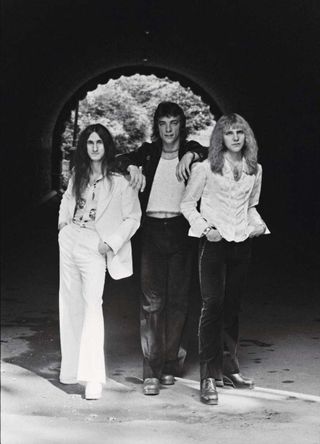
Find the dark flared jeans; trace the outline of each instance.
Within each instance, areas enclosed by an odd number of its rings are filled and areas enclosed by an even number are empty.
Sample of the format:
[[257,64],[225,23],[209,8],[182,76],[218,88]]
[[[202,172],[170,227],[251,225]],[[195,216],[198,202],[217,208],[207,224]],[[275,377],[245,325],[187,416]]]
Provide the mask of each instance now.
[[180,348],[182,336],[186,321],[188,305],[191,269],[191,244],[188,235],[188,223],[182,215],[174,218],[161,219],[146,217],[142,227],[141,296],[141,321],[140,325],[142,352],[144,357],[143,378],[155,377],[160,378],[162,374],[171,374],[176,375],[180,374],[186,351]]
[[199,245],[199,269],[202,306],[199,324],[199,339],[200,373],[201,380],[209,377],[221,380],[224,375],[240,372],[237,354],[239,335],[239,316],[251,254],[251,239],[239,243],[222,240],[218,242],[209,242],[206,238],[202,238]]

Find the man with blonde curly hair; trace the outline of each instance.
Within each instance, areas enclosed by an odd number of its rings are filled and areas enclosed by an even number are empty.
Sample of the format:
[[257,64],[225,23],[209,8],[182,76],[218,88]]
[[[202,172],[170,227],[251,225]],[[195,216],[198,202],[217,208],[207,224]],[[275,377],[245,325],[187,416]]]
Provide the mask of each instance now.
[[[239,334],[239,313],[245,289],[245,282],[251,255],[251,238],[270,232],[255,208],[259,201],[262,177],[262,167],[257,161],[258,146],[249,124],[239,114],[223,115],[217,122],[211,136],[208,159],[194,166],[181,205],[182,212],[191,225],[189,235],[200,238],[199,249],[199,271],[202,305],[199,327],[200,387],[200,400],[207,404],[218,404],[217,386],[231,385],[236,388],[253,388],[253,381],[241,375],[237,353]],[[202,201],[198,209],[198,200]]]

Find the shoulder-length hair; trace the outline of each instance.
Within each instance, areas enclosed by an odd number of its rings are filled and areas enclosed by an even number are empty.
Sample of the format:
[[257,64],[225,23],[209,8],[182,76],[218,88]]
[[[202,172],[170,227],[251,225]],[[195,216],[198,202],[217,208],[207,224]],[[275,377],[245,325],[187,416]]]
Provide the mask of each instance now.
[[258,146],[252,130],[248,123],[243,117],[233,112],[232,114],[224,115],[218,120],[213,130],[210,140],[210,144],[208,154],[208,159],[210,163],[211,169],[214,172],[222,174],[224,163],[224,154],[226,151],[223,141],[223,134],[231,128],[237,128],[242,129],[245,135],[245,142],[242,151],[242,155],[246,161],[250,175],[257,173],[258,151]]
[[87,127],[80,133],[74,157],[74,161],[73,174],[74,178],[72,191],[77,201],[81,196],[81,195],[88,183],[91,171],[91,160],[87,151],[87,143],[88,139],[93,132],[97,133],[103,141],[105,152],[101,162],[101,171],[103,176],[110,178],[110,175],[114,168],[114,162],[116,150],[113,139],[107,128],[100,124],[92,124]]
[[153,124],[152,141],[155,142],[159,142],[161,141],[159,133],[159,126],[158,128],[159,119],[163,117],[180,117],[180,142],[182,146],[184,144],[187,136],[186,119],[183,109],[176,103],[168,101],[162,101],[158,106],[155,112],[153,120]]

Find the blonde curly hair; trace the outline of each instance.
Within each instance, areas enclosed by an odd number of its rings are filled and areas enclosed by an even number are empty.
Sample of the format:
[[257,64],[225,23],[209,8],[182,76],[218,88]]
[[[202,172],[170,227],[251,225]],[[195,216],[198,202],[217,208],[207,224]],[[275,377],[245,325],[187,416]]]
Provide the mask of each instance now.
[[231,128],[237,128],[243,130],[245,137],[245,143],[242,151],[242,155],[245,159],[248,166],[249,174],[254,174],[257,172],[258,158],[258,146],[252,130],[248,123],[243,117],[235,113],[221,116],[215,126],[211,135],[208,156],[212,171],[218,173],[222,174],[225,159],[224,156],[226,149],[223,142],[223,134]]

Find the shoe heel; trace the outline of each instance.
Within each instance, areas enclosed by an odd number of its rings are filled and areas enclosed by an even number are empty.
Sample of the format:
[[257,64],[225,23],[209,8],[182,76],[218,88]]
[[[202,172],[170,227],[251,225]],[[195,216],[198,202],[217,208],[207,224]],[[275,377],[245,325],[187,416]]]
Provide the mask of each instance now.
[[232,387],[235,388],[235,386],[231,379],[227,378],[229,377],[223,376],[223,384],[228,387]]

